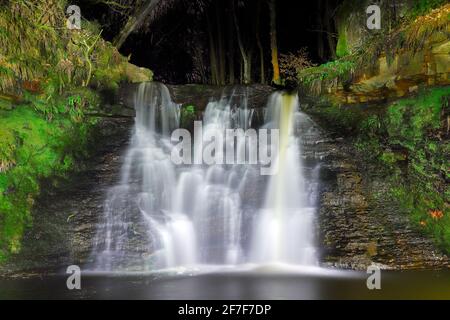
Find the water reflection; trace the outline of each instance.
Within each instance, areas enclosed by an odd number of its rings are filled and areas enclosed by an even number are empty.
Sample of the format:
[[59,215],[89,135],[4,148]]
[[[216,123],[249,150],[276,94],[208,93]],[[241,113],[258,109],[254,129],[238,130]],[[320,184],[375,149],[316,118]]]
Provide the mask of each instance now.
[[386,271],[382,273],[382,290],[371,291],[366,288],[366,274],[357,272],[331,273],[308,273],[304,274],[281,271],[253,270],[254,271],[216,272],[189,275],[189,272],[177,275],[164,273],[145,275],[116,275],[112,274],[98,275],[84,275],[82,279],[82,291],[70,291],[66,289],[66,276],[57,276],[40,279],[0,280],[0,299],[152,299],[166,299],[170,300],[183,299],[191,300],[202,299],[260,300],[277,299],[450,299],[450,271],[436,272],[398,272]]

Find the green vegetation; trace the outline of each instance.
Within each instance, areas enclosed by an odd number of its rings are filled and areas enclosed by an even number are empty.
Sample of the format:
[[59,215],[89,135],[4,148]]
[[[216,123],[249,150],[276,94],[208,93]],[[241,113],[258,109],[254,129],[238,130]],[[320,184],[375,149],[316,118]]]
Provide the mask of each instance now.
[[36,3],[36,1],[23,0],[21,1],[11,1],[6,5],[0,6],[0,91],[14,95],[19,99],[25,90],[37,93],[44,93],[48,96],[60,94],[67,88],[76,87],[100,86],[117,87],[118,82],[125,79],[127,59],[121,56],[115,48],[101,39],[101,31],[96,24],[84,21],[81,30],[71,30],[66,27],[66,19],[64,13],[67,1],[62,0],[44,1]]
[[[339,59],[322,65],[301,70],[297,74],[297,81],[299,85],[303,86],[313,94],[320,95],[324,88],[336,87],[339,83],[343,85],[373,69],[378,63],[378,59],[384,54],[387,58],[389,65],[398,53],[407,51],[412,57],[426,44],[427,40],[434,36],[448,33],[450,26],[450,4],[439,0],[421,1],[417,0],[414,10],[409,10],[407,15],[390,33],[372,33],[361,38],[361,44],[350,51],[344,26],[340,28],[337,46],[337,55]],[[341,13],[348,16],[351,6]],[[362,5],[356,3],[352,5]]]
[[191,105],[186,105],[181,108],[181,113],[180,126],[183,128],[191,128],[193,125],[193,121],[197,120],[196,119],[196,110],[195,106]]
[[450,26],[450,3],[432,10],[426,10],[427,14],[418,16],[414,18],[410,17],[406,19],[390,33],[386,35],[380,34],[376,34],[372,37],[367,39],[362,46],[355,51],[354,55],[359,66],[366,67],[375,63],[381,54],[385,54],[389,63],[392,62],[397,53],[408,51],[412,56],[424,47],[429,39],[439,35],[445,40],[445,35],[448,31]]
[[41,179],[64,175],[76,167],[76,160],[86,155],[86,147],[91,131],[96,121],[85,115],[99,108],[101,102],[97,91],[117,89],[120,82],[129,78],[129,73],[137,71],[128,64],[127,58],[122,57],[114,47],[101,38],[101,31],[96,24],[83,21],[82,30],[69,30],[65,25],[66,21],[65,14],[66,1],[62,0],[38,1],[23,0],[6,2],[0,8],[0,261],[4,260],[7,256],[20,250],[22,237],[26,227],[32,224],[31,210],[35,199],[40,192]]
[[6,257],[8,252],[14,253],[20,251],[20,241],[26,226],[31,226],[31,209],[35,198],[39,193],[41,179],[57,175],[62,176],[74,166],[75,160],[84,154],[90,128],[95,122],[83,117],[83,110],[94,105],[84,97],[77,95],[61,100],[59,104],[53,107],[58,112],[52,115],[52,120],[48,121],[48,114],[38,111],[30,105],[20,105],[12,111],[2,111],[0,121],[0,136],[5,139],[0,139],[0,161],[1,165],[0,182],[0,261]]
[[330,82],[339,81],[344,81],[348,80],[355,69],[355,63],[352,59],[348,58],[344,58],[334,61],[315,67],[303,70],[298,73],[298,78],[300,83],[307,86],[311,86],[318,81],[322,83],[326,81]]
[[360,124],[356,145],[367,160],[378,163],[392,185],[391,196],[400,203],[405,212],[409,213],[412,220],[421,230],[431,235],[441,247],[450,253],[450,141],[448,137],[448,126],[447,119],[449,115],[450,87],[423,90],[417,97],[400,100],[388,106],[385,114],[367,116]]
[[413,6],[412,7],[410,11],[408,12],[408,16],[411,18],[415,18],[419,16],[424,15],[428,13],[432,10],[441,6],[445,5],[448,1],[446,0],[414,0]]
[[338,58],[341,58],[350,54],[347,41],[347,35],[345,31],[341,31],[343,32],[339,32],[339,35],[336,50],[336,54]]
[[348,107],[326,106],[312,108],[309,112],[322,121],[323,126],[345,136],[353,142],[359,154],[365,162],[374,166],[376,170],[390,186],[391,192],[389,197],[400,206],[402,212],[406,213],[419,230],[432,236],[440,247],[450,253],[450,114],[450,87],[424,89],[415,96],[398,100],[384,107],[362,109],[354,106]]
[[[349,48],[345,25],[350,19],[344,19],[355,12],[354,8],[365,4],[358,1],[350,0],[345,2],[340,12],[342,23],[339,27],[339,33],[336,53],[339,59],[319,66],[301,70],[298,74],[298,83],[309,93],[316,96],[319,102],[309,111],[318,117],[327,128],[351,139],[365,162],[371,166],[375,166],[377,171],[390,186],[389,198],[399,205],[402,213],[406,213],[417,228],[432,237],[441,248],[450,253],[450,87],[433,88],[423,89],[413,97],[401,99],[384,106],[368,107],[347,106],[341,101],[335,105],[322,96],[325,91],[340,88],[345,93],[347,88],[356,80],[371,74],[378,65],[380,56],[385,56],[389,65],[398,54],[413,57],[418,51],[423,49],[429,39],[444,41],[450,27],[450,6],[447,1],[433,0],[416,0],[408,9],[402,19],[394,23],[390,23],[391,31],[387,33],[360,34],[360,44]],[[360,18],[353,15],[352,20]]]

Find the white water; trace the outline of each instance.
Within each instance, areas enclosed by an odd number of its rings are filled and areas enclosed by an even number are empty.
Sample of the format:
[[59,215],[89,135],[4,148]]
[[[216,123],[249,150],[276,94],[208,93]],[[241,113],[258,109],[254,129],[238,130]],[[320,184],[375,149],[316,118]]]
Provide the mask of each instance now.
[[303,114],[297,112],[298,108],[298,97],[277,93],[272,96],[268,105],[267,121],[273,126],[280,129],[280,144],[277,157],[278,165],[278,174],[270,177],[267,190],[264,205],[256,219],[252,250],[253,260],[260,263],[273,262],[281,262],[308,266],[316,264],[313,230],[315,208],[310,206],[308,202],[302,163],[299,138],[294,135],[294,129],[297,122],[302,120]]
[[[179,126],[180,107],[171,101],[168,89],[164,85],[156,83],[141,84],[135,98],[136,118],[134,133],[121,172],[120,182],[110,190],[105,203],[105,213],[99,224],[95,245],[92,254],[96,271],[145,271],[178,267],[191,267],[201,265],[231,265],[285,263],[314,267],[317,263],[314,246],[314,199],[318,183],[312,173],[305,178],[302,161],[299,134],[311,129],[310,119],[298,111],[298,97],[276,93],[271,96],[266,109],[266,127],[280,128],[280,147],[278,151],[279,173],[273,177],[261,176],[258,165],[174,166],[170,159],[170,132]],[[247,89],[243,93],[238,91],[208,104],[203,119],[204,135],[220,132],[227,128],[251,128],[254,110],[248,109],[248,94]],[[202,153],[201,147],[196,145],[193,152]],[[245,146],[236,146],[242,152]]]

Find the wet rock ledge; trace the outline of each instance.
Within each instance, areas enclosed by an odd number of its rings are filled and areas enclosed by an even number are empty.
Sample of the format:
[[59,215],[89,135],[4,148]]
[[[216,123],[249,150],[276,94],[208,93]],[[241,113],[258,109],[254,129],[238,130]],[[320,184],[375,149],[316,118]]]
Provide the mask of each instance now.
[[360,160],[352,146],[343,138],[329,138],[324,140],[321,147],[325,152],[322,169],[322,185],[318,224],[322,261],[324,266],[348,269],[366,270],[368,266],[374,263],[385,269],[405,270],[410,269],[441,269],[450,268],[450,259],[434,245],[433,241],[415,229],[408,219],[408,213],[402,211],[394,201],[389,198],[389,186],[371,165]]
[[102,215],[106,192],[110,186],[117,182],[122,160],[121,156],[130,138],[133,119],[129,117],[104,117],[96,129],[96,135],[92,140],[91,157],[83,163],[80,171],[71,175],[67,179],[58,181],[58,186],[49,185],[42,187],[42,193],[37,202],[33,211],[33,226],[27,230],[23,241],[21,253],[13,257],[5,264],[0,266],[0,277],[25,277],[63,272],[71,265],[83,265],[89,261],[89,256],[95,235],[98,217]]
[[[248,100],[248,109],[258,109],[266,107],[269,95],[274,92],[274,88],[270,86],[257,84],[248,86],[238,85],[230,87],[231,86],[217,86],[205,85],[189,84],[187,85],[166,85],[168,88],[173,101],[184,106],[191,105],[195,106],[200,112],[204,111],[211,98],[220,99],[223,95],[225,93],[227,97],[233,95],[242,97],[247,94]],[[120,89],[117,102],[125,106],[133,106],[134,96],[136,89],[139,84],[135,83],[131,83],[123,86]]]

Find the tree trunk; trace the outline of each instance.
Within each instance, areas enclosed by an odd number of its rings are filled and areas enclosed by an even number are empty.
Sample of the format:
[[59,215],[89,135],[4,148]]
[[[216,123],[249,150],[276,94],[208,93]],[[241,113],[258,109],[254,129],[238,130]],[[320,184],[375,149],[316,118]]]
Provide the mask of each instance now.
[[330,8],[329,1],[325,1],[325,25],[327,34],[327,38],[330,50],[330,54],[332,59],[336,59],[337,58],[336,51],[337,42],[334,35],[335,35],[335,31],[332,27],[331,21],[334,21],[334,18]]
[[124,27],[119,34],[113,41],[113,45],[118,49],[122,48],[121,47],[132,32],[136,30],[141,26],[145,19],[150,13],[158,4],[162,0],[146,0],[140,8],[136,10],[134,15],[130,16],[127,22]]
[[235,8],[234,0],[232,3],[233,18],[236,30],[238,42],[239,47],[242,58],[243,66],[243,83],[246,84],[250,84],[251,80],[250,68],[248,59],[243,43],[241,35],[240,30],[237,14]]
[[223,28],[222,27],[221,11],[219,5],[222,3],[217,1],[216,6],[216,13],[217,33],[217,37],[218,43],[217,47],[218,53],[217,57],[218,61],[218,71],[219,69],[218,80],[220,85],[225,85],[226,83],[226,76],[225,72],[226,66],[226,56],[224,46]]
[[261,7],[261,3],[259,0],[257,3],[256,24],[256,35],[257,45],[259,49],[260,59],[260,78],[261,84],[265,84],[266,80],[265,79],[265,72],[264,51],[263,46],[262,44],[260,34],[260,25]]
[[228,25],[229,31],[228,29],[229,34],[228,35],[229,39],[228,50],[228,56],[229,76],[229,83],[234,85],[235,81],[235,63],[234,56],[235,58],[234,45],[234,28],[233,19],[228,19]]
[[240,63],[240,83],[244,83],[244,70],[243,72],[244,68],[243,61],[241,58]]
[[317,32],[317,44],[318,50],[317,48],[318,55],[322,61],[326,61],[325,50],[323,40],[323,33],[319,30],[322,30],[323,24],[323,0],[319,0],[318,2],[317,13],[317,25],[318,23]]
[[207,13],[207,19],[209,42],[210,63],[211,75],[211,84],[216,85],[220,84],[217,82],[219,81],[218,76],[218,71],[216,55],[215,45],[214,41],[213,28],[211,21]]
[[252,50],[248,50],[250,51],[247,51],[247,64],[246,66],[247,68],[245,72],[246,77],[244,77],[244,82],[245,84],[249,84],[252,83],[252,62],[253,54]]
[[277,37],[276,14],[276,0],[269,0],[270,22],[270,27],[271,49],[272,63],[273,71],[273,75],[272,82],[277,85],[281,85],[280,71],[279,67],[278,54]]

